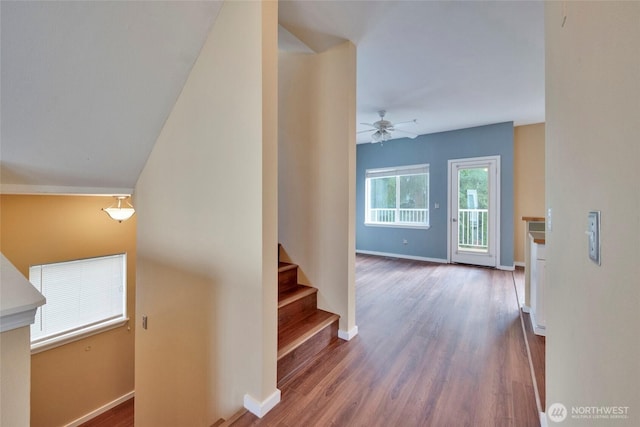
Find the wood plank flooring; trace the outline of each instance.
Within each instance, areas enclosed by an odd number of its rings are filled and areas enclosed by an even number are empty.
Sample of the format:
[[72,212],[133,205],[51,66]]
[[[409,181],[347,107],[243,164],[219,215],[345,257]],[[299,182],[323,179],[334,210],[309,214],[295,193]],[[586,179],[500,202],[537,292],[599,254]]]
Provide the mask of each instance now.
[[[545,412],[545,400],[546,396],[545,391],[545,361],[546,337],[534,334],[529,313],[522,312],[523,322],[525,330],[525,335],[530,349],[532,366],[536,380],[537,390],[539,395],[540,411]],[[524,291],[524,270],[516,270],[514,273],[514,279],[518,294]],[[522,302],[525,299],[520,298]]]
[[95,418],[80,425],[80,427],[132,427],[134,424],[134,398],[132,398],[107,411]]
[[539,422],[512,274],[502,271],[455,265],[445,265],[358,255],[356,269],[358,335],[350,342],[338,341],[307,367],[282,386],[282,402],[260,420],[248,412],[232,425],[239,427],[254,425],[279,426],[538,426]]
[[[357,320],[359,335],[349,342],[338,340],[309,366],[294,376],[282,386],[282,401],[261,420],[247,412],[231,425],[238,427],[257,425],[286,427],[309,426],[539,426],[538,416],[514,287],[513,275],[509,272],[455,265],[443,265],[359,255],[356,263]],[[130,400],[128,423],[111,418],[103,424],[98,418],[84,425],[93,427],[114,426],[133,427],[133,400]]]

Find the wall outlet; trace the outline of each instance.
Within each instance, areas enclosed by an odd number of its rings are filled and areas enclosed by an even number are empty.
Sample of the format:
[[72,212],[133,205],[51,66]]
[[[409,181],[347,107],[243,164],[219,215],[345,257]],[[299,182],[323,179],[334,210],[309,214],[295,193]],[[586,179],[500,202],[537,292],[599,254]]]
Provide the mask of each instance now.
[[406,245],[408,244],[408,240],[407,239],[403,239],[403,244]]
[[592,261],[598,265],[601,265],[600,254],[600,211],[591,211],[588,215],[588,229],[586,233],[588,236],[588,245],[589,257]]

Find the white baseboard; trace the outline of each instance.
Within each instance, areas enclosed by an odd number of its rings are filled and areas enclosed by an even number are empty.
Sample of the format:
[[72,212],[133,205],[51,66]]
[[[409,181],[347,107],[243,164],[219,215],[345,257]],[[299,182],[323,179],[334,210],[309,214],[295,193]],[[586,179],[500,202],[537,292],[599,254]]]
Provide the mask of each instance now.
[[356,250],[356,253],[359,254],[371,255],[388,257],[404,259],[423,261],[439,263],[448,263],[448,260],[446,259],[433,258],[416,256],[400,254],[381,252],[376,251],[360,250]]
[[544,412],[539,412],[540,426],[543,427],[547,427],[547,422],[546,413]]
[[536,320],[535,319],[535,314],[532,310],[529,314],[530,314],[530,318],[531,324],[533,330],[536,335],[545,336],[546,336],[546,328],[542,326],[539,326]]
[[528,305],[524,304],[521,307],[523,312],[528,314],[531,313],[531,309]]
[[358,327],[357,325],[348,331],[338,330],[338,337],[343,340],[348,341],[349,341],[353,338],[358,334]]
[[525,262],[515,261],[514,264],[516,267],[520,267],[524,268],[525,266]]
[[244,407],[249,411],[261,419],[265,415],[279,403],[281,399],[281,391],[277,388],[275,392],[274,392],[268,397],[264,401],[260,402],[248,394],[245,394],[244,399]]
[[[379,256],[396,258],[422,261],[446,264],[450,262],[446,259],[435,258],[416,256],[401,254],[383,252],[363,250],[356,250],[356,253],[359,254]],[[514,271],[516,264],[510,266],[504,266],[500,265],[495,268],[506,271]]]
[[126,401],[134,397],[135,391],[132,391],[120,397],[85,415],[73,421],[64,427],[76,427],[96,417]]

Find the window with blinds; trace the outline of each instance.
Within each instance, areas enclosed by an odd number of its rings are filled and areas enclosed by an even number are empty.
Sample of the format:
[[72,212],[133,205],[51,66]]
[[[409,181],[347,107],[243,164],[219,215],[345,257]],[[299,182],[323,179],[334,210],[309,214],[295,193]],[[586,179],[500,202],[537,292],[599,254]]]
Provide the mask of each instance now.
[[118,326],[126,321],[126,253],[101,257],[49,264],[31,266],[29,270],[29,280],[46,298],[46,304],[38,309],[35,320],[31,327],[31,338],[32,350],[44,346],[49,347],[74,340],[108,328]]
[[379,169],[371,169],[366,171],[365,189],[366,193],[365,214],[365,224],[370,225],[395,226],[429,227],[429,164],[416,165]]

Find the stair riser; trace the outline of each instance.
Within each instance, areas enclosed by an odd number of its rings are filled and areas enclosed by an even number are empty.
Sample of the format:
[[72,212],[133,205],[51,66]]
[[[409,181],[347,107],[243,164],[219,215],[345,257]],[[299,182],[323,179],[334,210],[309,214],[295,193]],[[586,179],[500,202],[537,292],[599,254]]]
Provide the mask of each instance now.
[[297,268],[292,269],[288,270],[278,273],[278,280],[279,286],[278,288],[280,292],[287,290],[297,285]]
[[296,322],[304,318],[314,312],[317,308],[317,293],[313,293],[278,309],[278,327],[281,328],[285,323]]
[[313,360],[315,356],[337,339],[338,325],[338,320],[335,320],[317,333],[303,344],[288,354],[278,361],[277,380],[279,386],[298,370],[304,367]]

